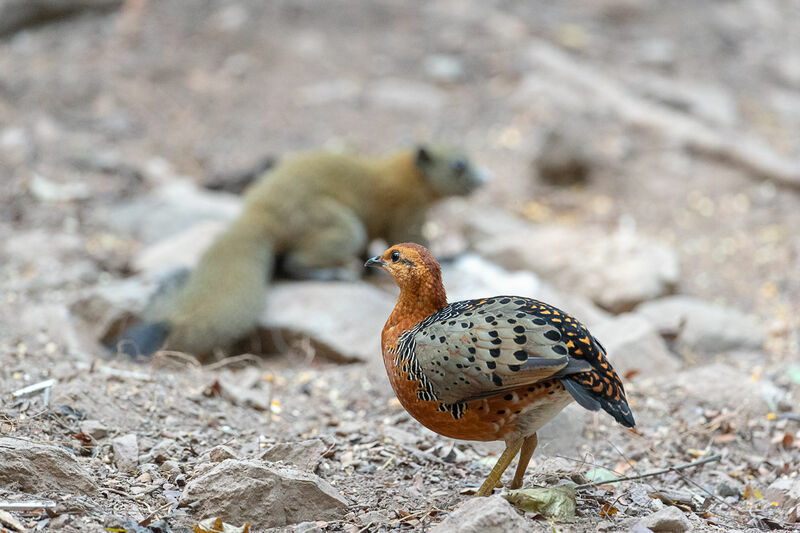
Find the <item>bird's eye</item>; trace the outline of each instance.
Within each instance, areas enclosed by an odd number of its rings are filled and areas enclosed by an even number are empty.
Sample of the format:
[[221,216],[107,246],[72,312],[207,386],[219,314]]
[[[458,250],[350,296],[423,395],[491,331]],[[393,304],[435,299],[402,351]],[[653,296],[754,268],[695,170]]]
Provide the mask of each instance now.
[[400,258],[400,253],[397,251],[393,251],[390,257],[392,261],[396,263]]

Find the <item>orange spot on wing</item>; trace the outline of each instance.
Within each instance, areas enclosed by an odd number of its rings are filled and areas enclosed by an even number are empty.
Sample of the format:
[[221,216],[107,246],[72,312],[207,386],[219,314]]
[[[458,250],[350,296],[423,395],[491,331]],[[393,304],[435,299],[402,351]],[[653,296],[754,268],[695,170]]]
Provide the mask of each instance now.
[[571,340],[569,340],[566,345],[566,347],[570,349],[574,348],[574,342]]
[[587,345],[591,345],[591,342],[587,335],[584,337],[580,338],[579,341]]

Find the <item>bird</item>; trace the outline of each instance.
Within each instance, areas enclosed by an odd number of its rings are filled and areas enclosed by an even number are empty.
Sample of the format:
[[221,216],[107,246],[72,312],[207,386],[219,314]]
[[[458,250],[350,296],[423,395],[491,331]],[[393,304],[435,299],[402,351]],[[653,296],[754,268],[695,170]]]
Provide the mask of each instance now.
[[635,423],[621,380],[608,361],[605,348],[577,319],[555,307],[529,297],[497,296],[448,303],[439,263],[425,247],[414,243],[401,243],[366,261],[365,267],[378,267],[389,273],[400,288],[398,300],[381,333],[382,356],[391,386],[404,409],[422,425],[448,438],[479,441],[505,441],[505,449],[475,496],[488,496],[493,492],[505,471],[519,453],[519,460],[510,488],[520,488],[528,465],[538,442],[537,431],[572,401],[591,411],[604,410],[623,426],[633,428]]

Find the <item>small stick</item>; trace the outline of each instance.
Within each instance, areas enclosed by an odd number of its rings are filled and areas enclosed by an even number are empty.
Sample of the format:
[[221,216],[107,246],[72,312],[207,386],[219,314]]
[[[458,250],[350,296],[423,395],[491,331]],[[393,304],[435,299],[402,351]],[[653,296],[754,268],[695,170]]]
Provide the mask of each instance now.
[[229,365],[238,363],[243,361],[252,362],[257,364],[264,360],[252,354],[246,353],[240,355],[229,357],[208,365],[204,368],[207,370],[216,370]]
[[17,398],[31,394],[39,391],[48,389],[57,383],[57,379],[49,379],[44,381],[24,387],[11,393],[12,398]]
[[152,376],[145,373],[121,369],[108,366],[98,366],[97,369],[100,373],[111,377],[135,379],[145,381],[152,381]]
[[671,466],[666,468],[637,475],[618,478],[613,480],[593,482],[576,486],[575,489],[583,489],[598,485],[603,485],[617,483],[625,481],[635,480],[659,475],[670,472],[675,472],[711,462],[719,461],[721,458],[721,454],[717,454],[689,463],[676,466]]
[[18,502],[14,501],[0,500],[0,509],[5,510],[11,510],[18,511],[42,509],[52,509],[56,507],[56,502],[51,500],[40,500],[20,501]]

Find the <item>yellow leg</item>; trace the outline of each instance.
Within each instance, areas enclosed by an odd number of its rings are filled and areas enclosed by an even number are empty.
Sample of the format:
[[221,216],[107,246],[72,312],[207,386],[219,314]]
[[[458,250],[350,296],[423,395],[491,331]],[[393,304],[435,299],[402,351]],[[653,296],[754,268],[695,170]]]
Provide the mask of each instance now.
[[498,460],[494,467],[485,481],[476,493],[476,496],[486,496],[490,495],[496,486],[504,472],[510,464],[522,446],[524,438],[521,438],[516,440],[506,443],[506,448]]
[[521,487],[525,472],[532,456],[538,444],[538,439],[537,434],[534,434],[525,438],[521,448],[520,455],[516,471],[510,487],[512,489],[517,489]]

